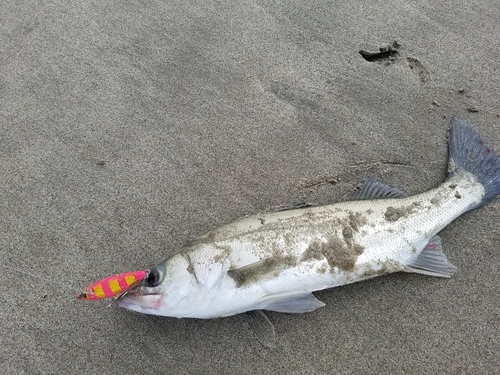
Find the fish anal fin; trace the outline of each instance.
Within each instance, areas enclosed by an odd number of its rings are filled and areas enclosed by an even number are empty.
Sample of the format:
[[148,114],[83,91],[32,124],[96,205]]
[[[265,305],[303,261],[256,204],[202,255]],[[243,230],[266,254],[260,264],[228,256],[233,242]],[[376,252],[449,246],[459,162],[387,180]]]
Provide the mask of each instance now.
[[442,246],[441,237],[437,236],[432,237],[427,245],[418,256],[417,258],[407,265],[406,271],[411,272],[440,277],[450,277],[458,270],[455,266],[449,262],[442,250]]
[[397,188],[391,186],[387,184],[383,181],[371,175],[367,175],[365,179],[361,188],[345,198],[344,200],[361,200],[376,199],[399,198],[403,198],[407,196],[405,192]]
[[264,312],[260,310],[253,310],[247,312],[243,314],[247,323],[254,334],[256,338],[264,347],[269,348],[275,348],[275,332],[274,327]]
[[278,312],[289,313],[301,313],[310,312],[326,305],[319,300],[311,293],[306,293],[308,294],[303,294],[291,296],[285,298],[281,298],[273,301],[263,307],[264,310],[274,311]]

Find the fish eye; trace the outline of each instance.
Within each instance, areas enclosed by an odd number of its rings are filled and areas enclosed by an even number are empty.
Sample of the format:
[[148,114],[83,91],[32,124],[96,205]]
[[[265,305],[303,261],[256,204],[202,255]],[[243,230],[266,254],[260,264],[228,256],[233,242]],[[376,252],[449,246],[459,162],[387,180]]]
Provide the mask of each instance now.
[[145,285],[148,287],[155,287],[161,284],[165,276],[165,270],[163,266],[158,265],[150,269],[148,276],[145,280]]

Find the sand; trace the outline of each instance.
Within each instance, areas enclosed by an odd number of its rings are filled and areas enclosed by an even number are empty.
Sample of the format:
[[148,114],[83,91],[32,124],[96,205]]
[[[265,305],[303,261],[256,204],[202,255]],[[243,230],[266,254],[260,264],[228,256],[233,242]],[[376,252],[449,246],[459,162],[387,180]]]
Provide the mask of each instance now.
[[7,374],[196,374],[409,373],[494,373],[500,370],[500,248],[500,199],[461,217],[441,233],[446,254],[459,271],[451,280],[402,273],[315,294],[327,306],[307,314],[268,313],[277,331],[277,348],[269,350],[259,344],[241,316],[212,320],[190,320],[147,316],[107,306],[107,302],[81,302],[73,298],[84,286],[111,274],[150,267],[199,234],[239,217],[303,201],[318,204],[332,203],[353,190],[367,173],[375,175],[413,195],[439,184],[446,175],[447,127],[454,114],[473,123],[496,149],[500,151],[500,6],[497,0],[385,2],[196,2],[176,1],[120,2],[56,2],[3,2],[0,17],[0,261],[0,372]]

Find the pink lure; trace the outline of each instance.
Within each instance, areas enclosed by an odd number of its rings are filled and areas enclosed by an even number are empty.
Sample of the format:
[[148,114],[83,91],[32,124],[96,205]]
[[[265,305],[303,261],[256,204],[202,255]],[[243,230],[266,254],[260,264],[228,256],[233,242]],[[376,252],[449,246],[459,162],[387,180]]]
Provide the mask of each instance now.
[[78,299],[85,300],[96,300],[114,297],[128,290],[139,282],[147,277],[149,273],[149,270],[140,270],[142,271],[129,272],[113,275],[98,281],[89,286],[81,293],[76,296]]

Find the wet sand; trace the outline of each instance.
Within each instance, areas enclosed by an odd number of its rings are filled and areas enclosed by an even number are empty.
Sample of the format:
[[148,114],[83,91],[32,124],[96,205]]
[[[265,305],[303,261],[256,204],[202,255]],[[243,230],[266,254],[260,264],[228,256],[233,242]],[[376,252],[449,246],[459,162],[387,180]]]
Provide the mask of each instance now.
[[146,316],[98,303],[75,301],[74,296],[82,287],[111,274],[150,267],[196,236],[239,217],[303,201],[318,204],[334,202],[357,187],[367,173],[377,176],[411,194],[430,189],[445,178],[448,124],[453,114],[474,124],[496,150],[500,150],[500,23],[500,5],[493,0],[454,3],[394,2],[389,4],[256,2],[212,3],[167,2],[5,3],[0,18],[0,261],[3,276],[0,282],[0,372],[11,374],[67,373],[72,374],[174,374],[431,373],[496,373],[500,367],[500,282],[500,199],[461,217],[441,233],[446,255],[459,268],[454,278],[442,279],[410,274],[397,274],[314,294],[327,305],[315,312],[298,315],[268,313],[277,331],[277,347],[271,350],[260,346],[241,316],[212,320],[191,320]]

